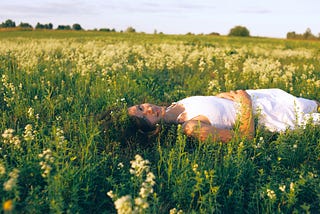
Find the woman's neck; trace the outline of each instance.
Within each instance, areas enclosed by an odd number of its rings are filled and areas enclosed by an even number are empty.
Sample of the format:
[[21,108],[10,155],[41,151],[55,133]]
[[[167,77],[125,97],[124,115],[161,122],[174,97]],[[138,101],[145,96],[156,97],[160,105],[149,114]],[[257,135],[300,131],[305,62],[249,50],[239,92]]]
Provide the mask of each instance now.
[[164,118],[164,122],[167,123],[174,123],[174,124],[178,123],[177,119],[179,115],[185,111],[185,109],[181,104],[173,103],[172,105],[166,108]]

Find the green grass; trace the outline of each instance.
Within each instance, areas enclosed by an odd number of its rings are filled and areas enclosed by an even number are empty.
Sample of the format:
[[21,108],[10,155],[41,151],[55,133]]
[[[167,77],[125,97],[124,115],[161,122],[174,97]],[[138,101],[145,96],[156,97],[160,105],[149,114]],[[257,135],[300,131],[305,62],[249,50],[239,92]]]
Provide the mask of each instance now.
[[[8,210],[19,213],[116,213],[117,198],[129,195],[132,200],[126,201],[139,211],[149,213],[168,213],[175,208],[186,213],[319,213],[320,187],[320,128],[313,125],[279,134],[272,134],[259,129],[253,140],[233,140],[227,144],[209,141],[203,142],[187,138],[182,134],[179,126],[164,127],[159,135],[148,137],[134,130],[126,113],[127,107],[137,103],[146,102],[165,105],[191,95],[211,95],[223,91],[238,89],[278,87],[297,96],[320,100],[320,43],[309,41],[297,41],[263,38],[244,38],[208,36],[200,35],[195,36],[131,34],[123,33],[55,31],[17,31],[13,32],[0,32],[0,72],[2,77],[0,90],[1,116],[0,131],[2,135],[0,143],[0,193],[1,211]],[[140,176],[130,173],[130,169],[137,154],[150,162]],[[142,187],[149,187],[149,194],[143,198],[140,193]],[[134,199],[139,199],[148,204],[148,208],[135,204]],[[155,177],[153,186],[147,175],[151,172]],[[106,194],[111,190],[115,193],[113,199]]]

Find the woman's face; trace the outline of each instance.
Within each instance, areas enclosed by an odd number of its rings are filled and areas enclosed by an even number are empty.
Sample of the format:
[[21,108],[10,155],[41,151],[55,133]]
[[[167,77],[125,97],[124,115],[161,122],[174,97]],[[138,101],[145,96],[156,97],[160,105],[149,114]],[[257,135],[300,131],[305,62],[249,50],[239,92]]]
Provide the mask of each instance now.
[[134,116],[139,118],[143,118],[147,120],[153,125],[157,124],[164,116],[165,112],[165,109],[166,108],[155,105],[147,103],[144,103],[144,104],[132,106],[133,107],[128,108],[128,112],[129,116]]

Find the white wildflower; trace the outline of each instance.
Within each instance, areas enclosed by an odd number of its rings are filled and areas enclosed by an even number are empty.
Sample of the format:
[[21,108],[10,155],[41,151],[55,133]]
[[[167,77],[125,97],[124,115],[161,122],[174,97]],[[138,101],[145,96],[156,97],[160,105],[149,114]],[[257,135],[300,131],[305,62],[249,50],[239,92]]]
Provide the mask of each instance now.
[[124,165],[121,161],[118,165],[118,169],[120,169],[124,167]]
[[11,139],[13,136],[13,134],[15,130],[8,128],[10,129],[6,129],[2,135],[3,138],[6,139]]
[[169,213],[172,214],[181,214],[184,212],[181,210],[177,210],[176,208],[172,208],[174,209],[171,209]]
[[43,160],[39,162],[39,166],[40,165],[43,172],[41,175],[45,178],[49,176],[52,169],[51,163],[52,164],[54,161],[54,157],[53,159],[52,153],[50,149],[46,149],[48,150],[44,150],[43,153],[39,154],[38,156]]
[[106,194],[112,199],[116,198],[115,197],[115,196],[112,190],[111,190]]
[[295,188],[294,190],[294,183],[292,181],[290,184],[290,192],[294,192]]
[[118,199],[114,202],[115,206],[116,209],[118,214],[128,214],[132,213],[132,203],[131,199],[132,200],[130,195],[125,195],[127,196],[124,196]]
[[6,75],[2,75],[2,81],[4,88],[3,86],[4,91],[3,94],[3,98],[7,105],[7,107],[11,107],[15,99],[16,91],[16,89],[12,82],[8,82],[8,77]]
[[276,195],[274,191],[269,189],[267,189],[267,195],[271,200],[276,199]]
[[[141,184],[139,192],[139,197],[132,199],[130,195],[124,196],[115,200],[116,197],[112,190],[106,194],[115,201],[114,203],[118,213],[144,213],[149,206],[148,199],[150,195],[154,192],[153,187],[155,184],[155,178],[154,174],[150,170],[150,165],[149,167],[150,162],[148,160],[144,160],[140,155],[136,155],[134,160],[130,162],[131,166],[130,173],[136,177],[140,178],[145,177],[145,180]],[[119,162],[118,167],[122,168],[123,164]]]
[[3,141],[5,144],[9,144],[10,146],[10,144],[14,145],[15,148],[20,148],[20,143],[21,143],[19,138],[18,136],[14,136],[13,133],[16,132],[12,129],[7,129],[7,131],[6,129],[2,135],[3,139]]
[[[135,205],[140,206],[146,206],[144,205],[145,201],[145,200],[140,197],[138,197],[134,199],[135,203]],[[148,206],[147,204],[146,209]]]
[[194,164],[192,168],[192,170],[196,173],[198,168],[198,164]]
[[6,171],[5,167],[1,162],[0,164],[0,175],[4,175]]
[[32,119],[34,116],[34,109],[31,107],[30,107],[27,112],[27,115],[29,119]]
[[19,170],[17,169],[13,169],[13,171],[9,173],[9,177],[10,177],[8,181],[4,182],[3,186],[5,191],[10,191],[16,187],[18,178],[19,176]]
[[66,142],[64,135],[64,131],[60,128],[59,127],[56,129],[55,136],[56,139],[55,139],[58,144],[59,147],[63,146]]
[[144,160],[140,155],[136,155],[135,158],[135,160],[131,161],[130,160],[131,166],[130,173],[137,176],[138,177],[142,176],[142,174],[145,170],[145,172],[149,172],[150,168],[149,166],[150,162],[148,160]]
[[285,192],[286,186],[285,185],[281,185],[280,187],[279,185],[279,190],[282,190],[280,191]]
[[30,141],[34,140],[35,136],[34,135],[35,132],[33,130],[33,126],[31,124],[27,124],[25,127],[25,129],[23,135],[25,141]]

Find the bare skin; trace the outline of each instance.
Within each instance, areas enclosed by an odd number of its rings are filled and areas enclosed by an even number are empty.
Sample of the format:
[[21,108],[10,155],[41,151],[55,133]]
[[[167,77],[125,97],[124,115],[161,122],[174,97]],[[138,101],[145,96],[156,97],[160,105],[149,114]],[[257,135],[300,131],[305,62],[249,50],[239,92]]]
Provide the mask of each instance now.
[[[242,137],[246,137],[250,139],[254,136],[254,125],[252,109],[252,102],[250,96],[243,90],[238,90],[236,91],[227,92],[216,95],[218,97],[223,98],[231,100],[240,104],[239,113],[239,133]],[[214,140],[220,140],[223,142],[227,142],[231,140],[234,136],[234,131],[229,129],[220,129],[213,126],[209,123],[208,119],[206,120],[200,116],[193,119],[184,123],[183,126],[185,132],[188,136],[192,136],[197,138],[203,141],[210,137]]]
[[159,122],[165,116],[166,112],[165,107],[158,106],[153,104],[145,103],[144,104],[132,106],[133,107],[128,108],[128,112],[129,116],[135,116],[141,118],[143,117],[150,121],[151,124],[155,124]]
[[[176,104],[172,106],[168,107],[168,110],[164,107],[154,105],[152,104],[146,103],[144,104],[138,105],[128,108],[128,112],[129,116],[133,116],[146,119],[152,124],[160,123],[158,122],[163,121],[166,123],[181,123],[184,131],[187,136],[195,137],[202,141],[206,140],[209,137],[215,140],[220,140],[223,142],[227,142],[231,140],[234,136],[234,131],[227,129],[220,129],[215,127],[211,125],[207,117],[202,115],[196,117],[186,121],[177,121],[178,116],[183,119],[183,115],[179,115],[184,111],[183,107]],[[254,133],[254,125],[252,111],[252,102],[250,97],[245,90],[238,90],[237,91],[233,91],[219,94],[218,97],[227,99],[231,100],[240,104],[239,111],[239,123],[240,121],[239,129],[240,135],[243,137],[252,138]]]
[[239,115],[239,120],[240,124],[239,126],[239,130],[242,135],[247,137],[252,138],[254,134],[254,123],[252,106],[252,102],[251,98],[247,92],[243,90],[236,90],[238,91],[233,91],[219,94],[218,97],[229,99],[234,101],[240,104]]

